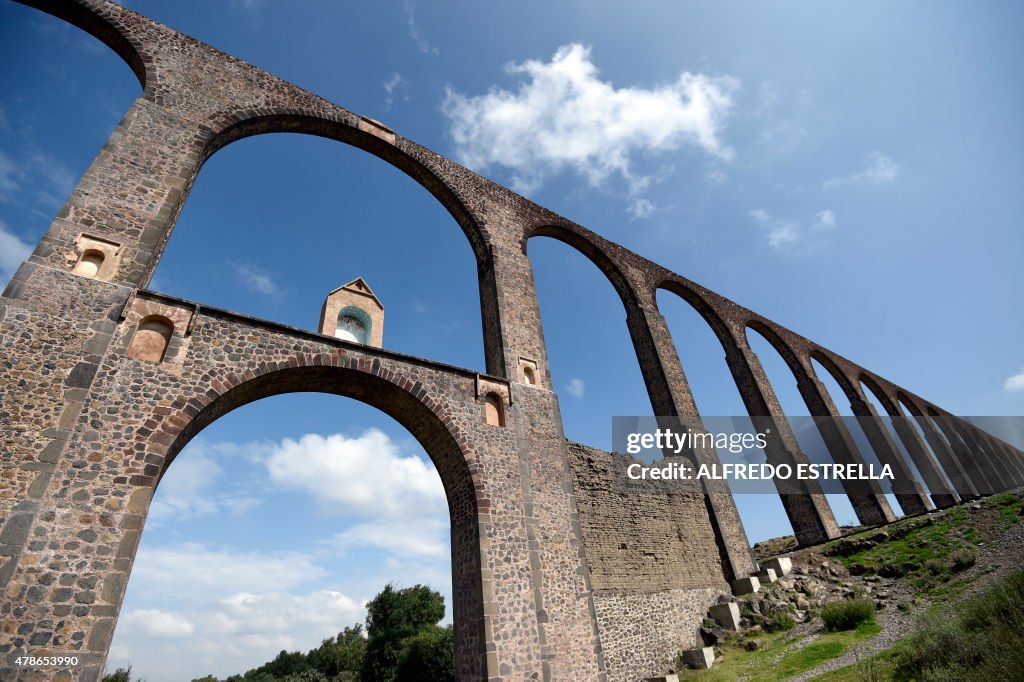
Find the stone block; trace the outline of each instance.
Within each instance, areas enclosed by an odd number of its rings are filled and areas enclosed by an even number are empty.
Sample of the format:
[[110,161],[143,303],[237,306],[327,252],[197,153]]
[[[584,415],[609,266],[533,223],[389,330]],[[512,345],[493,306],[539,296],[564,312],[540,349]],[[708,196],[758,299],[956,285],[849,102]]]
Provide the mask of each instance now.
[[757,576],[752,576],[734,581],[733,586],[733,592],[738,595],[740,595],[759,592],[760,588],[760,582]]
[[773,569],[778,577],[782,577],[792,572],[792,560],[788,557],[775,557],[762,564],[762,568],[767,569]]
[[644,678],[644,682],[678,682],[679,678],[677,674],[670,674],[666,675]]
[[712,606],[710,610],[710,616],[723,628],[727,630],[738,630],[740,626],[740,611],[738,605],[734,602]]
[[689,666],[695,669],[707,669],[711,667],[715,658],[713,647],[702,647],[683,651],[683,658],[685,663]]
[[777,580],[777,575],[774,569],[768,568],[764,568],[761,572],[757,574],[757,578],[763,583],[775,583]]

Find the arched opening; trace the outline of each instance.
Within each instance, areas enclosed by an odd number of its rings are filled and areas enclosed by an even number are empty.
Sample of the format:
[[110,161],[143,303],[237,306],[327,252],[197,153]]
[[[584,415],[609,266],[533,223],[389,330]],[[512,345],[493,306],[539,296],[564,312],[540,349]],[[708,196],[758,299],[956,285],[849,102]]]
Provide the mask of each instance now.
[[543,333],[547,348],[552,390],[557,393],[566,436],[570,439],[606,450],[611,450],[611,416],[653,415],[623,311],[623,303],[607,273],[608,264],[565,230],[553,227],[537,229],[527,243],[543,325]]
[[370,338],[372,327],[372,320],[366,312],[353,306],[347,306],[338,312],[335,337],[366,345]]
[[[747,411],[724,357],[722,343],[710,324],[691,302],[677,292],[660,289],[657,293],[657,303],[659,311],[665,319],[699,412],[707,425],[725,418],[746,416]],[[754,543],[769,539],[794,534],[793,529],[779,494],[743,493],[734,491],[733,496],[749,540]],[[766,462],[763,452],[759,454],[758,464]]]
[[484,400],[485,422],[489,425],[503,427],[505,426],[505,416],[504,407],[501,399],[495,392],[490,392],[485,395]]
[[522,377],[524,384],[533,386],[537,384],[536,370],[531,365],[524,364],[522,368]]
[[[352,370],[308,367],[271,372],[229,390],[181,427],[168,452],[123,606],[108,667],[137,660],[181,670],[180,679],[191,679],[213,671],[224,678],[272,660],[280,650],[305,652],[363,619],[363,603],[393,581],[403,588],[425,583],[445,595],[446,622],[454,623],[457,672],[462,679],[478,679],[482,672],[483,596],[481,582],[475,487],[456,437],[425,404],[387,380]],[[142,646],[149,654],[131,657]],[[216,650],[202,643],[217,640]]]
[[222,147],[204,163],[150,283],[155,290],[300,328],[316,330],[322,302],[329,292],[358,276],[367,280],[389,314],[384,348],[468,368],[488,368],[479,335],[482,327],[480,300],[469,293],[479,290],[478,254],[447,205],[399,169],[354,146],[331,138],[326,130],[321,134],[252,134]]
[[173,323],[165,317],[154,315],[141,320],[133,336],[127,351],[127,356],[140,360],[159,363],[163,360],[165,354],[174,330]]
[[88,277],[96,277],[105,259],[104,254],[97,250],[90,249],[84,252],[75,267],[74,273]]
[[87,35],[63,19],[20,4],[10,3],[3,10],[3,37],[0,41],[0,80],[4,85],[3,123],[0,127],[0,146],[10,167],[16,170],[0,192],[0,231],[7,257],[0,260],[0,292],[21,262],[30,255],[62,207],[76,183],[104,145],[120,119],[142,92],[139,81],[126,66],[131,49],[110,51],[100,43],[119,39],[111,34],[108,40],[99,36],[105,33],[100,21],[85,29],[93,35]]

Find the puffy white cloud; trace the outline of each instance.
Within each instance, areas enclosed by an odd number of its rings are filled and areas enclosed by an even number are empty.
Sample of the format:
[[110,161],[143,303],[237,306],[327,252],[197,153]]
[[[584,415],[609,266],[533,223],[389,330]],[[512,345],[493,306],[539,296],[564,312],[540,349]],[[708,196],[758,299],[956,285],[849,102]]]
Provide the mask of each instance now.
[[573,378],[566,384],[566,391],[571,395],[577,398],[582,398],[585,393],[585,383],[580,378]]
[[370,429],[354,439],[337,433],[326,437],[316,434],[307,434],[297,441],[285,438],[266,461],[271,481],[282,486],[311,493],[324,507],[336,512],[395,518],[410,518],[447,512],[446,497],[438,474],[430,463],[414,455],[403,456],[398,447],[386,434],[376,429]]
[[506,73],[523,78],[515,92],[495,87],[482,95],[470,96],[448,89],[443,107],[458,159],[477,170],[500,165],[512,170],[514,187],[525,194],[534,190],[549,176],[568,169],[582,175],[595,187],[615,173],[627,181],[635,215],[653,210],[653,204],[636,204],[635,200],[651,179],[634,173],[634,157],[648,157],[690,144],[718,158],[729,159],[733,154],[720,137],[739,82],[733,78],[682,72],[676,81],[651,88],[619,87],[600,79],[598,69],[591,61],[589,48],[577,43],[560,46],[549,63],[533,60],[506,65]]
[[132,584],[142,593],[153,591],[159,593],[173,591],[176,586],[188,584],[193,594],[199,597],[220,591],[228,584],[232,590],[256,593],[267,593],[279,590],[285,590],[323,576],[324,571],[308,554],[293,552],[266,553],[211,547],[201,543],[183,543],[154,548],[140,547],[132,573]]
[[418,517],[407,519],[381,520],[358,524],[334,536],[330,544],[345,551],[354,547],[373,547],[386,550],[394,557],[422,557],[442,560],[450,557],[449,523],[446,517]]
[[210,547],[196,543],[181,543],[156,549],[140,548],[128,592],[125,613],[119,620],[111,652],[110,668],[132,664],[135,671],[151,682],[191,679],[209,671],[223,677],[260,665],[281,650],[308,650],[324,639],[365,618],[364,600],[308,583],[322,580],[327,572],[305,553],[269,553]]
[[195,630],[194,624],[188,619],[178,614],[165,612],[158,609],[135,609],[122,616],[120,620],[124,627],[140,630],[149,636],[161,638],[179,638],[191,635]]
[[28,258],[34,248],[8,230],[6,224],[0,221],[0,291],[4,287],[9,279],[24,260]]
[[1004,389],[1009,392],[1024,391],[1024,368],[1022,368],[1021,372],[1006,379],[1004,385]]
[[868,184],[878,184],[887,183],[895,180],[899,172],[899,165],[890,158],[878,150],[871,152],[867,158],[867,165],[862,171],[849,175],[830,178],[823,183],[824,188],[829,189],[847,185]]

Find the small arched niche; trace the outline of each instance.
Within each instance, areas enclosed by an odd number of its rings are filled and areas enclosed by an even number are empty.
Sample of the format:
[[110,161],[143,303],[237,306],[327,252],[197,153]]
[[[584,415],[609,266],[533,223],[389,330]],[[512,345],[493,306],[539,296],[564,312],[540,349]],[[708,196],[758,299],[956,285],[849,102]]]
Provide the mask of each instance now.
[[128,357],[150,362],[162,362],[174,329],[172,322],[165,317],[154,315],[141,320],[129,346],[127,353]]
[[372,321],[369,315],[363,310],[354,306],[346,306],[339,311],[335,333],[335,337],[344,340],[366,345],[369,341],[372,327]]
[[501,399],[495,392],[488,392],[484,398],[484,407],[485,423],[489,425],[503,427],[506,425],[505,414],[503,404]]
[[89,249],[84,251],[74,269],[74,273],[83,276],[93,278],[97,277],[105,259],[105,255],[100,251],[96,249]]

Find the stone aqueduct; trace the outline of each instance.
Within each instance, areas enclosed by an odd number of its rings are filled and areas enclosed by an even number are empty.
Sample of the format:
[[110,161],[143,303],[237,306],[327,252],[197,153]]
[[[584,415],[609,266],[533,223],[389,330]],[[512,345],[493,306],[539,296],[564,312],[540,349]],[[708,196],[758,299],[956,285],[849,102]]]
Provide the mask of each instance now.
[[[551,236],[579,250],[607,276],[620,296],[654,414],[699,417],[674,344],[655,300],[660,289],[679,295],[696,309],[719,337],[747,410],[770,424],[769,462],[804,461],[764,372],[747,342],[747,328],[761,332],[785,359],[812,414],[836,417],[838,410],[811,365],[815,359],[837,380],[858,417],[876,414],[862,387],[867,385],[890,415],[899,416],[902,402],[918,419],[918,430],[901,421],[898,435],[924,482],[920,484],[886,428],[865,428],[871,447],[903,483],[898,504],[910,515],[1024,484],[1024,454],[912,393],[804,338],[503,188],[369,120],[111,2],[100,0],[23,0],[94,35],[130,64],[143,89],[28,260],[20,267],[0,301],[0,425],[3,431],[0,495],[0,652],[4,679],[97,679],[102,669],[152,494],[177,452],[205,426],[236,407],[276,393],[315,391],[353,397],[392,415],[420,441],[437,466],[450,502],[457,668],[461,680],[629,680],[664,671],[680,648],[692,646],[702,613],[734,580],[757,570],[729,489],[711,486],[705,494],[615,495],[608,492],[612,455],[565,441],[550,378],[526,240],[537,235]],[[370,348],[145,290],[198,172],[210,155],[239,138],[277,131],[325,136],[363,149],[402,169],[435,196],[461,225],[477,259],[487,374]],[[820,489],[807,482],[781,497],[802,545],[837,537],[838,526]],[[879,487],[849,490],[858,517],[865,524],[884,524],[895,516]],[[821,433],[836,462],[864,462],[851,435],[840,424]],[[134,339],[152,319],[161,319],[167,344],[154,358],[133,348]],[[16,657],[76,654],[80,666],[62,671],[18,667]],[[500,399],[504,425],[486,424],[484,401]],[[713,449],[687,453],[701,462],[718,461]]]

